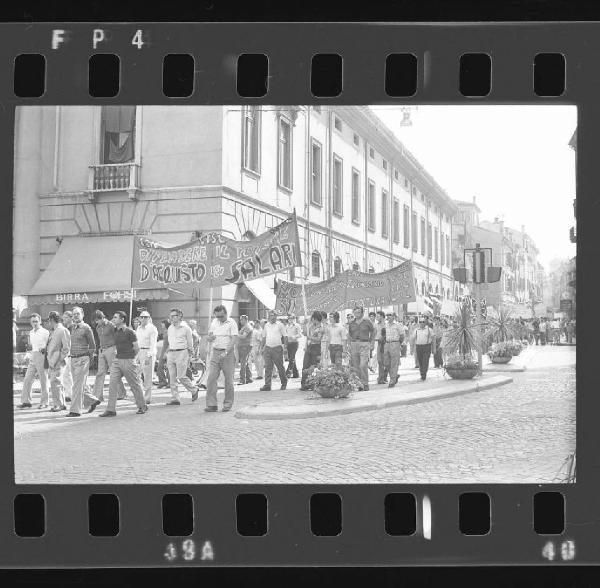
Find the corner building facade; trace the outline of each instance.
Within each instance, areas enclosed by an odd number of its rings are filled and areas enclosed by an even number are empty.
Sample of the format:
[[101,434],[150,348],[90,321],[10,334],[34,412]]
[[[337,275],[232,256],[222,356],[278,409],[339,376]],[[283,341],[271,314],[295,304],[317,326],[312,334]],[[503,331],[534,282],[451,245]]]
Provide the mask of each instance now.
[[[452,218],[457,206],[405,147],[368,107],[358,106],[44,106],[18,108],[16,116],[13,260],[14,294],[28,296],[66,237],[102,236],[106,239],[141,233],[167,243],[183,244],[199,233],[215,231],[238,240],[251,238],[275,226],[296,209],[304,267],[276,276],[286,280],[319,282],[349,268],[378,273],[409,259],[414,262],[416,292],[454,299],[454,286],[451,269]],[[200,330],[204,332],[210,304],[208,288],[200,288],[192,295],[169,291],[168,299],[134,300],[134,308],[147,307],[156,320],[167,316],[170,306],[180,306],[187,317],[198,317]],[[222,300],[235,318],[238,314],[263,315],[267,298],[273,295],[274,278],[265,278],[263,287],[230,286],[214,289],[213,302]],[[126,291],[105,291],[100,302],[85,304],[86,316],[96,308],[108,310],[129,306]],[[85,292],[56,292],[57,297],[42,310],[62,309],[84,301]],[[102,246],[89,257],[97,264],[102,262]],[[82,275],[91,269],[81,266]]]

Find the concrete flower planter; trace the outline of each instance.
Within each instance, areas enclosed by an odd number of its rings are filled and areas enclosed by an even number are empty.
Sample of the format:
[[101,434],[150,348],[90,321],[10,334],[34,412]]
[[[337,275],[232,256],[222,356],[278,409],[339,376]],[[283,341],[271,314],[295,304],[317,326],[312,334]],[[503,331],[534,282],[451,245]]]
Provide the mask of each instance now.
[[477,367],[470,368],[468,367],[445,367],[446,372],[451,378],[456,379],[464,380],[473,378],[477,375],[478,369]]
[[510,362],[512,358],[512,356],[497,356],[490,358],[492,363],[499,364],[506,364]]
[[325,388],[315,388],[315,392],[319,394],[322,398],[344,398],[348,396],[351,391],[350,389],[344,390],[337,390]]

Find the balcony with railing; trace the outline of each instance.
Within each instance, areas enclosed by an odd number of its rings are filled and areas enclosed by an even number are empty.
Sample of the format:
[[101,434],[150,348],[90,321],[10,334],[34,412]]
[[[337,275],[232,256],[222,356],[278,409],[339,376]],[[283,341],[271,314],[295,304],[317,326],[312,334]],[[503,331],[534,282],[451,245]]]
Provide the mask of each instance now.
[[98,193],[122,191],[127,191],[130,199],[136,199],[139,188],[139,163],[131,162],[116,164],[101,164],[89,166],[89,186],[88,190],[90,200],[94,200]]

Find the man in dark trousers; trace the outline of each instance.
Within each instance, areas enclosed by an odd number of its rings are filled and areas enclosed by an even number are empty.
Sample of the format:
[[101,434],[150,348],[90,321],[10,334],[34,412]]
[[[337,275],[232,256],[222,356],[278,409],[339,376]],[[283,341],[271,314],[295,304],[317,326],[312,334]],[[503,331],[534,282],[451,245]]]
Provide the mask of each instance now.
[[147,405],[145,401],[138,368],[135,362],[139,350],[136,333],[127,326],[127,316],[125,312],[115,311],[112,321],[115,326],[114,336],[116,355],[110,367],[109,399],[106,411],[98,416],[103,417],[112,417],[117,415],[116,410],[117,396],[120,389],[119,383],[124,376],[131,389],[138,409],[137,414],[144,414],[147,410]]
[[422,381],[426,379],[434,336],[433,331],[428,325],[425,318],[421,317],[419,319],[418,327],[414,332],[413,336],[416,349],[416,355],[418,359],[419,368]]

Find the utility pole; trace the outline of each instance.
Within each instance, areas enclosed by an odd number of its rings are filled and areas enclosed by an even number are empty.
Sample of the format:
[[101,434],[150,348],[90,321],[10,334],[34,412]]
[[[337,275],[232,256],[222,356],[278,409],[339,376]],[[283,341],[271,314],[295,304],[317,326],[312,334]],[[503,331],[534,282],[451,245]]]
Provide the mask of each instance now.
[[[485,260],[484,253],[480,247],[480,243],[476,243],[475,251],[473,249],[473,281],[475,300],[475,319],[477,322],[476,326],[480,343],[482,339],[482,334],[481,327],[482,323],[480,295],[480,283],[485,280]],[[478,373],[481,377],[482,371],[482,354],[481,345],[478,345],[477,349],[478,359]]]

